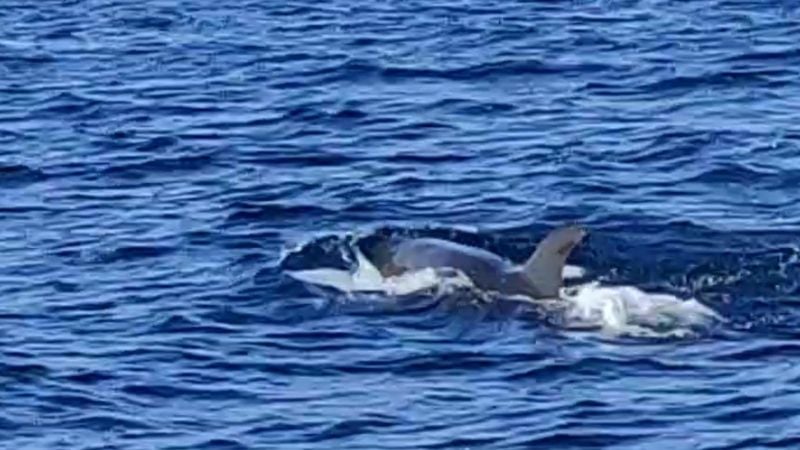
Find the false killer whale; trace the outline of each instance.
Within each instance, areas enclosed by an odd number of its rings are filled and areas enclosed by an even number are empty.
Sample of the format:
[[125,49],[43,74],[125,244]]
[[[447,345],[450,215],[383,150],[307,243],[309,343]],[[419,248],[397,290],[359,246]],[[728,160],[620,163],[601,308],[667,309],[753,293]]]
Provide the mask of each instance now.
[[486,291],[494,291],[504,295],[523,295],[536,299],[558,298],[563,282],[562,273],[567,257],[586,235],[586,231],[575,224],[554,229],[540,241],[533,253],[524,264],[518,265],[489,251],[441,239],[429,238],[389,239],[378,244],[373,253],[373,263],[384,277],[398,276],[406,272],[429,268],[457,270],[468,276],[475,286]]

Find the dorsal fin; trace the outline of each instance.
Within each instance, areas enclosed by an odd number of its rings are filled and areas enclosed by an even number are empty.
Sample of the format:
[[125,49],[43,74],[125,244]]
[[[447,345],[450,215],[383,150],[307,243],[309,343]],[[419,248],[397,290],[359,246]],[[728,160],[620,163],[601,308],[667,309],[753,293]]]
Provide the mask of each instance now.
[[562,273],[567,258],[575,246],[579,244],[587,232],[582,227],[571,225],[554,229],[539,243],[534,252],[522,267],[522,272],[536,288],[543,297],[558,297],[559,291],[563,283]]

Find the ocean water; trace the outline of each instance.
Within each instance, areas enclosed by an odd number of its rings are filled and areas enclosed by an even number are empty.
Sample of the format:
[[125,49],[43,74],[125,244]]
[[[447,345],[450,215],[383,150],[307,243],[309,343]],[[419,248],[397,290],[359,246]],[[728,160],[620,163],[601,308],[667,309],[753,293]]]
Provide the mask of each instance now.
[[[746,449],[800,448],[800,4],[794,1],[357,1],[6,0],[0,14],[0,449]],[[590,233],[569,260],[569,286],[553,309],[512,299],[488,298],[464,281],[421,272],[403,280],[380,279],[360,257],[362,246],[385,235],[436,236],[494,251],[515,262],[524,261],[547,230],[577,221]]]

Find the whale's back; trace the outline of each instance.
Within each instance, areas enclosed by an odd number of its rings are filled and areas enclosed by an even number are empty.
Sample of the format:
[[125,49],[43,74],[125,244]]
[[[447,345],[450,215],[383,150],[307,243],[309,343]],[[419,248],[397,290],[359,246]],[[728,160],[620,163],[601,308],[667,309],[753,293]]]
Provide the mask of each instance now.
[[481,249],[443,240],[431,238],[420,238],[403,241],[397,245],[392,260],[394,266],[403,270],[418,270],[426,268],[451,268],[459,270],[468,276],[478,286],[484,288],[495,288],[502,280],[506,272],[510,267],[508,263],[500,257],[488,251]]
[[563,270],[566,259],[575,247],[585,237],[585,232],[580,226],[566,226],[554,230],[542,239],[534,252],[523,265],[517,266],[495,254],[483,249],[434,238],[422,238],[402,240],[386,239],[374,246],[372,261],[384,277],[398,275],[410,270],[419,270],[427,268],[450,268],[459,270],[469,277],[476,286],[485,290],[493,290],[508,294],[523,294],[536,298],[557,298],[563,282]]

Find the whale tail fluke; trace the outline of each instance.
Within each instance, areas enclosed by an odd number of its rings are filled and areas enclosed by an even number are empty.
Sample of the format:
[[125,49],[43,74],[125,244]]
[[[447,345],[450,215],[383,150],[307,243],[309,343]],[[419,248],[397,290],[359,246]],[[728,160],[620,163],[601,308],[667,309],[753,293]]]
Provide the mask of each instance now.
[[522,272],[536,288],[542,296],[550,298],[558,297],[559,291],[563,284],[563,270],[567,258],[575,247],[579,244],[586,234],[585,230],[577,224],[554,229],[538,244],[534,252],[522,267]]

